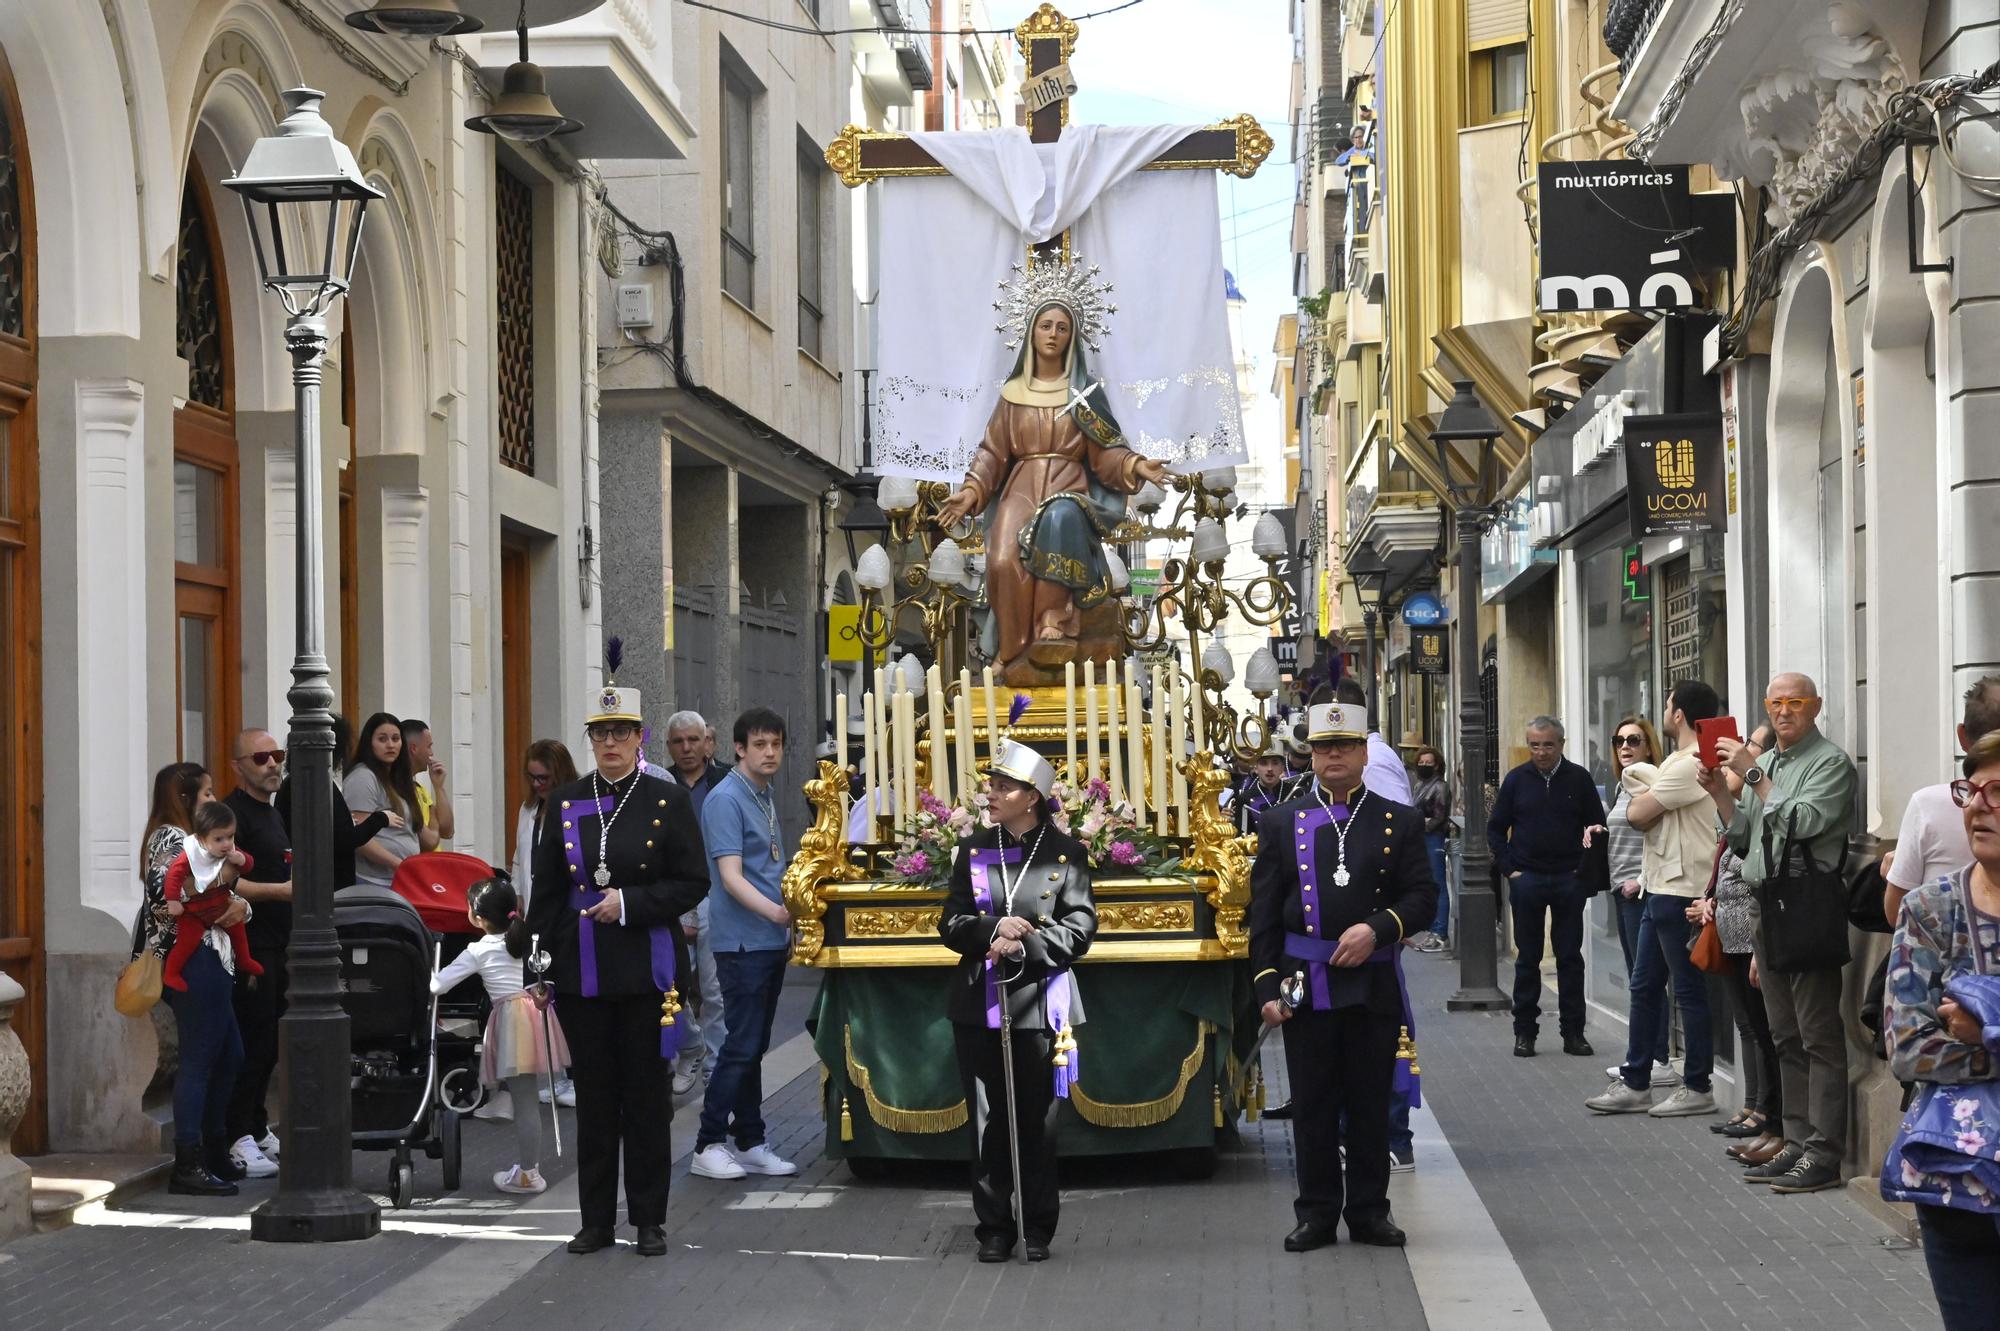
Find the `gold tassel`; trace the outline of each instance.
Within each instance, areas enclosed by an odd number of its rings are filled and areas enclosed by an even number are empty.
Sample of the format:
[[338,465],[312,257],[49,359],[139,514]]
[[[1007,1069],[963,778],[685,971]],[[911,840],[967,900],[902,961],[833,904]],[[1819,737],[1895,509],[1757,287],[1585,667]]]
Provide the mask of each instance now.
[[1076,1047],[1071,1026],[1066,1023],[1059,1032],[1053,1046],[1054,1056],[1052,1062],[1055,1067],[1070,1067],[1070,1054]]
[[1221,1093],[1220,1081],[1213,1086],[1213,1124],[1218,1129],[1225,1126],[1224,1111]]
[[1399,1061],[1405,1061],[1412,1064],[1412,1072],[1416,1071],[1415,1062],[1417,1055],[1417,1047],[1410,1034],[1409,1028],[1406,1024],[1400,1028],[1400,1034],[1397,1049],[1397,1057]]
[[676,1017],[682,1006],[675,989],[670,989],[664,992],[661,1008],[662,1014],[660,1022],[661,1028],[672,1027],[676,1024]]
[[1254,1079],[1245,1098],[1246,1121],[1253,1123],[1260,1121],[1264,1102],[1264,1083],[1260,1061],[1254,1072]]
[[852,1142],[854,1137],[853,1119],[844,1093],[841,1097],[840,1132],[840,1139],[844,1142]]

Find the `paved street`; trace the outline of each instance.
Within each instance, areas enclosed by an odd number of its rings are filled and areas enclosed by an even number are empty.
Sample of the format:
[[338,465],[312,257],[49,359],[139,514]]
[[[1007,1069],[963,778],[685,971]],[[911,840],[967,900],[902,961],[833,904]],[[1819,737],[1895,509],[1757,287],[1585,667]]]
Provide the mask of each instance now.
[[[1413,956],[1409,970],[1423,1025],[1424,1088],[1436,1115],[1418,1114],[1420,1170],[1393,1179],[1397,1216],[1413,1236],[1408,1253],[1342,1246],[1299,1259],[1278,1248],[1290,1216],[1290,1138],[1281,1124],[1248,1125],[1212,1181],[1180,1182],[1146,1159],[1083,1162],[1066,1168],[1062,1228],[1048,1265],[993,1267],[973,1263],[970,1216],[957,1168],[913,1167],[864,1184],[820,1154],[816,1070],[802,1025],[814,981],[794,975],[767,1065],[775,1146],[802,1164],[798,1178],[725,1184],[685,1176],[697,1105],[680,1111],[668,1260],[642,1263],[629,1248],[578,1259],[558,1249],[578,1221],[569,1161],[553,1166],[551,1192],[524,1205],[492,1195],[485,1182],[512,1144],[507,1125],[470,1123],[465,1189],[438,1199],[436,1165],[419,1165],[420,1206],[385,1214],[385,1235],[364,1245],[312,1249],[251,1244],[245,1217],[270,1185],[220,1205],[154,1194],[120,1210],[0,1249],[0,1328],[83,1328],[497,1328],[830,1328],[1035,1325],[1061,1320],[1140,1327],[1342,1327],[1594,1331],[1598,1328],[1928,1328],[1937,1325],[1920,1257],[1840,1193],[1782,1199],[1741,1185],[1701,1120],[1596,1119],[1579,1109],[1616,1039],[1594,1030],[1603,1058],[1511,1058],[1505,1017],[1442,1014],[1456,966]],[[362,1155],[356,1176],[378,1188],[385,1157]]]

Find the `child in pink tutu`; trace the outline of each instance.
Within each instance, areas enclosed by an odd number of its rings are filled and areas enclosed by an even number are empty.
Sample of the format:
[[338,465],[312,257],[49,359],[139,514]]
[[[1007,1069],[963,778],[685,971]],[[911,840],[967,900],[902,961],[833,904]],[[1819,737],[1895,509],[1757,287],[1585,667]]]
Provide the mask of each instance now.
[[432,993],[444,993],[477,972],[493,1005],[482,1048],[481,1081],[488,1088],[506,1087],[512,1098],[518,1162],[493,1176],[495,1188],[504,1193],[538,1194],[548,1187],[539,1170],[541,1126],[536,1083],[552,1071],[558,1076],[571,1059],[558,1021],[543,1018],[547,990],[523,986],[523,965],[532,941],[516,890],[507,881],[486,878],[468,890],[468,919],[484,934],[431,979]]

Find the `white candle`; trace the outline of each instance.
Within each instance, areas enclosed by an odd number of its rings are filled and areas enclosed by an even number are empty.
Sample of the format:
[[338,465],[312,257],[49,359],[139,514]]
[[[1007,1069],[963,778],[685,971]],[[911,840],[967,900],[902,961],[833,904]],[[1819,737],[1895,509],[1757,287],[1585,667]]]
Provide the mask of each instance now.
[[973,731],[976,719],[970,669],[960,668],[960,689],[957,701],[956,719],[957,741],[961,789],[961,802],[970,803],[975,787],[975,771]]
[[1153,708],[1152,719],[1147,729],[1152,751],[1152,796],[1157,834],[1164,836],[1169,830],[1171,796],[1167,778],[1167,763],[1168,733],[1161,726],[1162,713],[1169,710],[1163,670],[1156,663],[1151,674]]
[[1106,729],[1106,755],[1108,762],[1108,781],[1111,799],[1115,803],[1125,798],[1123,778],[1124,760],[1123,742],[1119,727],[1119,717],[1122,707],[1119,679],[1118,661],[1107,662]]
[[949,803],[951,787],[950,770],[950,751],[946,742],[944,694],[940,669],[934,663],[926,673],[929,729],[931,786],[933,794],[942,801]]
[[[877,729],[878,774],[881,784],[871,790],[871,818],[894,823],[895,807],[892,799],[896,760],[892,740],[893,694],[889,685],[890,674],[886,666],[875,669],[875,721]],[[879,833],[883,823],[877,821],[877,841],[892,839]]]
[[877,694],[866,691],[863,695],[863,765],[864,797],[868,803],[867,835],[869,840],[876,840],[874,816],[879,807],[880,774],[878,763]]
[[847,694],[837,693],[835,703],[836,776],[843,827],[847,810],[848,783],[846,779],[847,751]]
[[[958,800],[962,802],[970,797],[971,789],[966,767],[966,698],[961,694],[953,699],[952,717],[953,721],[953,742],[947,750],[958,790]],[[934,739],[934,746],[939,742]]]
[[1074,660],[1065,662],[1065,712],[1066,772],[1070,781],[1080,786],[1076,773],[1076,666]]
[[1096,664],[1086,660],[1084,668],[1085,712],[1085,765],[1084,780],[1087,782],[1098,777],[1098,696],[1096,680]]
[[1169,664],[1166,670],[1168,681],[1168,763],[1170,787],[1174,812],[1173,831],[1180,836],[1188,833],[1188,791],[1184,767],[1185,731],[1182,690],[1177,664]]
[[1000,715],[997,709],[997,700],[993,668],[989,665],[983,670],[983,682],[987,716],[988,746],[989,761],[998,756],[1000,739]]
[[915,720],[915,696],[906,689],[898,695],[899,710],[896,718],[902,764],[898,788],[900,795],[900,823],[906,826],[914,819],[917,808],[918,783],[916,777]]
[[1140,825],[1146,825],[1149,801],[1157,800],[1157,793],[1146,790],[1147,770],[1144,745],[1144,711],[1139,681],[1141,668],[1134,662],[1128,664],[1125,673],[1126,730],[1128,744],[1127,771],[1128,785]]
[[1197,754],[1203,751],[1207,744],[1203,706],[1203,691],[1200,680],[1199,661],[1193,662],[1193,672],[1190,714],[1193,748]]

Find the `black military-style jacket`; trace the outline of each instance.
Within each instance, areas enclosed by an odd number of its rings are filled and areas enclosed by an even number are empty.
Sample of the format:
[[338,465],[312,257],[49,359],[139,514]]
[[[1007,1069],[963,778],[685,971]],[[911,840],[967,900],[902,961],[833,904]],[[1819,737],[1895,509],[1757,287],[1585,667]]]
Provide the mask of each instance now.
[[1263,813],[1296,797],[1302,789],[1301,780],[1295,773],[1282,776],[1274,793],[1265,790],[1255,775],[1238,784],[1232,796],[1229,811],[1239,835],[1248,835],[1256,832]]
[[581,977],[578,944],[579,912],[571,903],[571,890],[578,885],[566,857],[569,844],[581,848],[585,887],[594,890],[602,830],[599,815],[583,811],[600,794],[629,797],[612,822],[609,833],[610,886],[622,892],[624,924],[596,926],[595,941],[599,996],[610,997],[661,993],[653,975],[651,930],[662,926],[670,929],[683,994],[692,975],[679,917],[699,904],[710,888],[706,853],[689,796],[675,783],[637,770],[616,785],[588,776],[553,791],[543,804],[543,820],[552,819],[538,839],[532,862],[533,890],[528,916],[553,960],[549,976],[560,997],[579,994]]
[[[1435,914],[1438,886],[1434,881],[1419,811],[1376,794],[1358,783],[1349,796],[1350,822],[1345,843],[1349,885],[1339,888],[1332,879],[1339,860],[1339,839],[1333,824],[1320,825],[1310,848],[1317,856],[1319,918],[1308,919],[1300,899],[1301,844],[1297,835],[1297,814],[1319,807],[1311,783],[1302,786],[1298,797],[1264,814],[1259,826],[1259,850],[1252,869],[1248,945],[1258,1004],[1277,999],[1280,980],[1310,965],[1285,954],[1286,933],[1301,934],[1332,941],[1353,925],[1365,922],[1374,932],[1376,949],[1398,943],[1408,933],[1426,927]],[[1331,1008],[1361,1006],[1380,1013],[1401,1013],[1402,999],[1392,965],[1366,962],[1358,967],[1330,969],[1327,985]]]
[[[1019,841],[1009,835],[1006,844],[1036,847],[1026,866],[1007,865],[1008,874],[1022,873],[1011,914],[1028,920],[1036,930],[1024,938],[1025,957],[996,962],[996,976],[1009,982],[1008,1003],[1012,1024],[1021,1029],[1044,1030],[1043,989],[1050,974],[1071,967],[1087,953],[1098,923],[1091,891],[1092,868],[1082,843],[1044,823],[1039,845],[1034,830]],[[981,913],[974,896],[971,851],[1000,847],[1002,829],[983,827],[961,840],[939,926],[941,940],[962,957],[951,982],[947,1005],[948,1020],[963,1025],[985,1025],[985,959],[1004,911],[1005,892],[999,866],[992,868],[989,879],[995,910]],[[1073,984],[1069,1020],[1073,1026],[1084,1020],[1080,988]]]

